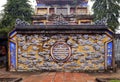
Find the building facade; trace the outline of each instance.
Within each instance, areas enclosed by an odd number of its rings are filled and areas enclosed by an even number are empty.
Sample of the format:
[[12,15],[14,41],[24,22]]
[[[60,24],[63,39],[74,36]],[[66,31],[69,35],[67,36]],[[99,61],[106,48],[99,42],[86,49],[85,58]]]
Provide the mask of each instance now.
[[38,25],[50,25],[52,21],[56,20],[56,18],[60,15],[62,15],[65,20],[71,22],[72,25],[72,23],[75,24],[91,24],[92,22],[93,17],[90,14],[88,8],[88,0],[36,0],[37,4],[37,6],[35,8],[35,14],[32,18],[33,20],[33,24]]

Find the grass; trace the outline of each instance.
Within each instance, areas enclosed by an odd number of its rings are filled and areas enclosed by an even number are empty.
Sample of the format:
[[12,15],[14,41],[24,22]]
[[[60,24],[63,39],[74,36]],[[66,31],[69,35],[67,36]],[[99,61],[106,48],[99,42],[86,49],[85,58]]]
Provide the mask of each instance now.
[[120,82],[120,80],[110,80],[110,82]]

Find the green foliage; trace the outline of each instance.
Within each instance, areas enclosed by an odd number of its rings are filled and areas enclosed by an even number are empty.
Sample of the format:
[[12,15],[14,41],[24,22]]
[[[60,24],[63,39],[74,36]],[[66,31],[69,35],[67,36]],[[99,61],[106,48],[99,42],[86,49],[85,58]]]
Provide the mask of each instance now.
[[9,32],[13,30],[13,28],[9,27],[11,28],[0,28],[0,36],[2,36],[3,38],[3,36],[7,37]]
[[24,20],[30,22],[31,22],[31,17],[33,12],[33,8],[32,10],[30,3],[29,5],[28,0],[7,0],[7,2],[4,6],[5,8],[4,9],[4,13],[3,17],[1,21],[0,28],[9,27],[14,27],[15,23],[15,20],[18,18],[22,19],[20,20]]
[[120,11],[119,13],[120,9],[120,5],[118,4],[120,4],[120,0],[93,0],[91,1],[95,1],[92,8],[93,8],[95,20],[100,20],[105,17],[107,20],[108,27],[110,27],[114,32],[117,27],[118,29],[119,24],[120,26],[118,19],[120,16]]

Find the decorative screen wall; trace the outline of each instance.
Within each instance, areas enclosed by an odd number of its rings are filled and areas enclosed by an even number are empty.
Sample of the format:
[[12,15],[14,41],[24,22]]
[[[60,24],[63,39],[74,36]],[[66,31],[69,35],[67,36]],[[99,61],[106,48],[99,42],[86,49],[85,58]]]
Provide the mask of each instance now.
[[[9,65],[10,71],[72,71],[70,72],[77,71],[92,71],[107,70],[108,67],[113,67],[114,65],[113,60],[114,56],[113,51],[113,36],[109,33],[96,33],[100,31],[98,31],[94,33],[89,33],[88,31],[84,31],[87,33],[82,33],[75,30],[75,32],[73,31],[67,31],[60,33],[55,32],[57,31],[37,31],[37,32],[33,30],[32,32],[30,29],[29,33],[26,31],[20,31],[11,33],[9,37]],[[36,31],[38,29],[37,27]]]
[[[105,43],[111,40],[111,38],[105,34],[94,34],[89,35],[85,34],[64,34],[66,35],[60,34],[31,34],[17,34],[16,36],[17,40],[16,43],[18,43],[16,48],[16,44],[13,42],[10,42],[10,61],[11,69],[18,68],[15,70],[20,71],[27,71],[40,70],[38,71],[47,70],[57,70],[55,71],[61,70],[65,71],[66,70],[70,71],[81,70],[104,70],[105,68],[105,59],[107,62],[107,66],[111,66],[112,60],[112,42],[108,43],[106,47],[107,47],[108,56],[107,57],[107,61],[105,58]],[[16,56],[16,51],[17,50],[17,55]],[[16,66],[17,64],[17,68]]]

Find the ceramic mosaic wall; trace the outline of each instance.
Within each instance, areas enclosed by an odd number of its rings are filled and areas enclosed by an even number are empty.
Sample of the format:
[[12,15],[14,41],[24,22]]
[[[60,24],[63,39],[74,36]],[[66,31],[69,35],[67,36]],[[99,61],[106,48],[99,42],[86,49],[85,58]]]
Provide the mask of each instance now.
[[[17,40],[17,53],[18,57],[17,64],[17,71],[27,71],[40,70],[38,71],[45,70],[49,70],[66,71],[71,71],[90,70],[101,70],[105,69],[105,44],[110,41],[112,39],[105,34],[67,34],[35,34],[31,35],[23,34],[17,34],[16,37],[17,37],[16,42]],[[59,50],[56,52],[57,48]]]

